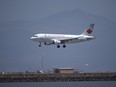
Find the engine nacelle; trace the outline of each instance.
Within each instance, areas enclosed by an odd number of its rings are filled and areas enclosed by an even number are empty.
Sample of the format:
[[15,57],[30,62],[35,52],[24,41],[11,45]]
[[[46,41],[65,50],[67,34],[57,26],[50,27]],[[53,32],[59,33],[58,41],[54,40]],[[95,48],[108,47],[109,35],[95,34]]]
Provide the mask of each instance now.
[[61,41],[57,40],[53,40],[53,44],[61,44]]

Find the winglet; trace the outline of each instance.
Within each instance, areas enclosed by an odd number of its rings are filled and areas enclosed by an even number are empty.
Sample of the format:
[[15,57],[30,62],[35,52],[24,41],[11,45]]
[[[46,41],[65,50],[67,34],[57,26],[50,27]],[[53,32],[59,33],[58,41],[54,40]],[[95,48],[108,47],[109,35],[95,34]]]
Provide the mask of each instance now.
[[89,28],[85,30],[82,34],[85,35],[90,35],[93,31],[93,29],[95,24],[90,24]]

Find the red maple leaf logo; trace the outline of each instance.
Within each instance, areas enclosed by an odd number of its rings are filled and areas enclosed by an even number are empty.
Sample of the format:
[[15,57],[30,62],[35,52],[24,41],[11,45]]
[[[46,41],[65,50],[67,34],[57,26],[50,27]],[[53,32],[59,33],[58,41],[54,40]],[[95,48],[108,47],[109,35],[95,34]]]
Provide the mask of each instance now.
[[89,28],[87,31],[88,34],[91,34],[92,33],[92,29]]

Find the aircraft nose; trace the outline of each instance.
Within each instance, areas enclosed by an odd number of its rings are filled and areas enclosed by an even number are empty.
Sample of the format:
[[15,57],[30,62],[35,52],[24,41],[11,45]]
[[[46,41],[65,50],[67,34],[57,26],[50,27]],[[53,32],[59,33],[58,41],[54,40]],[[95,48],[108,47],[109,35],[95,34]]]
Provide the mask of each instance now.
[[31,37],[30,40],[34,40],[34,37]]

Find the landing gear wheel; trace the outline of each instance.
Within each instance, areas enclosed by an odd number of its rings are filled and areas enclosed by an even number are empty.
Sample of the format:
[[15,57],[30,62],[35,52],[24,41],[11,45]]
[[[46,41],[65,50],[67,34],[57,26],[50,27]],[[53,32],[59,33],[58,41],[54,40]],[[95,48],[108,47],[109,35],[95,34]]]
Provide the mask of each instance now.
[[57,48],[60,48],[60,45],[57,45]]
[[64,43],[63,48],[66,48],[66,45]]
[[39,47],[41,47],[41,43],[40,42]]
[[41,47],[41,45],[38,46]]
[[45,41],[44,45],[47,45]]

